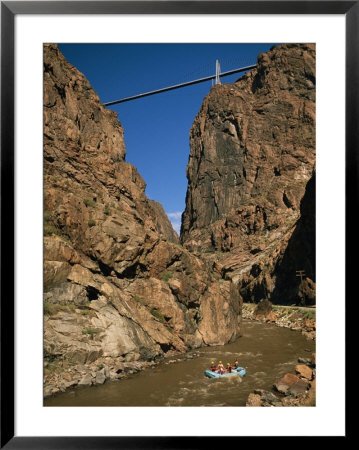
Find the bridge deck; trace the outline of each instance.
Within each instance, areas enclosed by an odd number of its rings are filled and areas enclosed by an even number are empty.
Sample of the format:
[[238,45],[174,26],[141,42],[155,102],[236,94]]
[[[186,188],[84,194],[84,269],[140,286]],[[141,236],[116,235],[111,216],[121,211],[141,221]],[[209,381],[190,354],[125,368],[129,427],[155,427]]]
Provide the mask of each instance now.
[[[109,102],[103,103],[104,106],[109,106],[130,101],[133,100],[165,92],[196,84],[214,79],[216,79],[217,75],[210,76],[182,83],[167,87],[128,97],[121,99]],[[243,67],[220,73],[219,76],[222,77],[228,76],[237,73],[252,69],[256,67],[256,65],[252,65]]]

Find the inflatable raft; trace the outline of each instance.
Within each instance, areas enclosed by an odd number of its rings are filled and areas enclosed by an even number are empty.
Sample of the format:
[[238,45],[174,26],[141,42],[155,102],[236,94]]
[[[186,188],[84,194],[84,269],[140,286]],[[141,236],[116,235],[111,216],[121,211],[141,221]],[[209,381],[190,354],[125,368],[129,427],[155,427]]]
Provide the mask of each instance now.
[[242,377],[246,375],[246,369],[242,367],[238,367],[237,369],[232,369],[234,370],[230,373],[226,373],[220,374],[216,371],[214,372],[210,370],[206,370],[205,373],[206,376],[210,378],[219,378],[226,377],[237,376],[238,375]]

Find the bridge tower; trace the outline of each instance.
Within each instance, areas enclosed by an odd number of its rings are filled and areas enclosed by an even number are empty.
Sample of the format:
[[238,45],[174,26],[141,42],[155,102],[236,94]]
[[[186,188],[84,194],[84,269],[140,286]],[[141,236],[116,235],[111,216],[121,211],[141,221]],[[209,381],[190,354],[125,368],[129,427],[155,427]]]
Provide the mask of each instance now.
[[221,72],[219,60],[216,60],[216,72],[215,85],[220,84],[221,84],[220,75]]

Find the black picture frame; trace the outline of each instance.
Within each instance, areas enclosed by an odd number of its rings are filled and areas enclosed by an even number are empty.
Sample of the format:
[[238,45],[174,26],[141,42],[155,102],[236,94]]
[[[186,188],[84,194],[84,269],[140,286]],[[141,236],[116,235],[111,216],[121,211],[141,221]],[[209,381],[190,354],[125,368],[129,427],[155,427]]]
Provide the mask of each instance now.
[[[1,217],[1,398],[1,436],[0,447],[8,449],[85,449],[146,448],[152,449],[163,448],[195,448],[218,445],[218,438],[200,437],[37,437],[14,436],[15,411],[14,398],[14,302],[15,298],[14,279],[14,139],[14,49],[15,16],[19,14],[194,14],[336,14],[345,15],[346,23],[346,292],[350,291],[350,285],[355,279],[355,266],[349,263],[357,242],[355,221],[349,220],[350,206],[358,204],[358,164],[359,134],[357,130],[359,122],[359,1],[179,1],[153,1],[1,1]],[[221,437],[221,445],[228,444]],[[349,436],[347,425],[345,438]]]

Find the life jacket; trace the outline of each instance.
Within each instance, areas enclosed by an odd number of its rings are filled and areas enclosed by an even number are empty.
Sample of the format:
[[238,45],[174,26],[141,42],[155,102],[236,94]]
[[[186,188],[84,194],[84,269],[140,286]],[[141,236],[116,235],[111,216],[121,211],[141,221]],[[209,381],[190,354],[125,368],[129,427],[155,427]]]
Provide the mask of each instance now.
[[216,366],[215,365],[211,365],[211,371],[215,372],[214,371],[216,370]]

